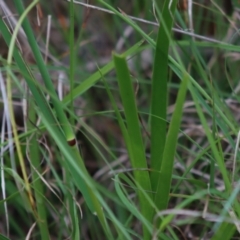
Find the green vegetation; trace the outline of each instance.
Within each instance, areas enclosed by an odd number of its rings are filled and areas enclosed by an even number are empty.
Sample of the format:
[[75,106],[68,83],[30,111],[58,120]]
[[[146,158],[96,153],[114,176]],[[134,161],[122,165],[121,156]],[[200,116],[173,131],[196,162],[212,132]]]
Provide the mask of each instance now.
[[165,240],[192,239],[232,239],[239,237],[240,206],[238,193],[240,189],[239,174],[239,93],[239,33],[236,15],[237,1],[193,1],[176,0],[154,1],[139,0],[134,3],[127,1],[94,0],[89,5],[76,1],[32,1],[30,5],[21,0],[14,0],[12,4],[1,3],[2,13],[0,20],[1,43],[3,47],[0,51],[1,70],[0,77],[1,101],[1,164],[0,239],[32,239],[36,240],[59,239],[119,239],[161,239]]

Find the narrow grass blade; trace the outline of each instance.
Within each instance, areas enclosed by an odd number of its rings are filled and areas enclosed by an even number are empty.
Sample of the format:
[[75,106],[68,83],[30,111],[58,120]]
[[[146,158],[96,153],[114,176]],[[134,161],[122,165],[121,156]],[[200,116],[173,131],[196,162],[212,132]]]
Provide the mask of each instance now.
[[79,217],[77,213],[77,206],[75,202],[75,195],[76,189],[73,183],[72,179],[72,175],[67,170],[66,175],[66,176],[64,180],[69,184],[70,191],[66,191],[66,192],[64,196],[67,207],[68,205],[69,216],[71,220],[71,231],[72,239],[80,239],[79,234]]
[[137,32],[141,34],[147,42],[149,42],[153,47],[155,44],[155,43],[153,39],[147,34],[143,31],[141,27],[140,27],[130,18],[122,11],[117,10],[105,1],[103,0],[98,0],[98,2],[99,2],[113,12],[114,12],[114,14],[122,19],[128,24],[133,27],[136,31]]
[[[54,124],[58,126],[57,121],[55,118],[49,105],[40,89],[38,88],[34,78],[31,72],[26,63],[22,57],[19,51],[14,46],[13,51],[13,56],[26,81],[28,86],[31,91],[36,102],[43,113],[47,115],[51,115],[54,120]],[[7,27],[3,21],[1,17],[0,20],[0,29],[3,37],[7,45],[8,44],[9,44],[11,40],[11,35]]]
[[[74,86],[74,80],[75,66],[76,52],[74,49],[74,42],[75,38],[74,29],[74,5],[73,0],[71,0],[69,3],[69,8],[70,22],[69,39],[70,57],[69,77],[70,85],[70,99],[71,97],[70,105],[70,109],[74,112],[73,98],[72,94]],[[73,121],[75,120],[71,119],[71,123],[75,122]]]
[[185,99],[186,94],[188,85],[188,80],[187,76],[184,76],[180,87],[175,106],[175,110],[173,114],[168,133],[164,150],[162,163],[160,175],[158,182],[157,189],[155,197],[155,203],[159,210],[163,210],[167,208],[168,204],[172,177],[172,173],[175,153],[180,125],[181,122],[182,110]]
[[[41,74],[46,87],[51,94],[51,99],[53,104],[56,111],[56,113],[60,122],[60,125],[63,130],[67,140],[70,144],[75,141],[75,137],[72,129],[63,110],[61,103],[58,99],[57,96],[56,92],[44,61],[38,46],[28,19],[23,20],[23,28],[25,32],[27,37],[32,51]],[[24,7],[22,3],[22,1],[16,0],[14,0],[14,3],[20,15],[22,15],[24,11]]]
[[231,204],[232,204],[234,209],[237,213],[238,216],[240,216],[240,206],[237,200],[233,198],[233,194],[237,194],[233,192],[237,189],[233,190],[232,188],[228,172],[225,165],[224,159],[216,144],[212,135],[211,130],[210,130],[206,119],[201,109],[198,101],[199,101],[193,93],[192,96],[194,100],[197,111],[198,114],[204,129],[212,151],[212,153],[222,175],[225,186],[225,190],[228,195],[230,196],[228,201],[232,200]]
[[14,141],[16,148],[17,154],[19,158],[19,162],[24,181],[26,185],[26,190],[28,195],[28,199],[31,206],[33,212],[35,212],[35,201],[33,197],[32,192],[27,174],[26,166],[25,165],[18,134],[17,129],[12,100],[12,85],[11,78],[12,72],[11,68],[12,62],[12,56],[14,48],[14,44],[16,39],[17,33],[20,27],[20,25],[26,16],[30,11],[36,4],[38,0],[35,0],[29,5],[23,13],[19,20],[18,24],[14,30],[12,38],[9,45],[9,49],[7,59],[7,64],[6,68],[7,72],[7,88],[8,106],[10,117],[12,128]]
[[165,0],[163,9],[162,16],[160,15],[159,19],[161,23],[161,27],[159,29],[156,43],[154,63],[153,67],[152,86],[151,111],[151,169],[154,169],[151,173],[151,178],[152,190],[156,192],[159,176],[159,172],[161,168],[163,153],[165,145],[166,137],[166,125],[167,103],[168,93],[167,89],[168,73],[168,54],[170,42],[170,34],[172,29],[173,21],[173,17],[176,7],[177,1],[175,0],[171,1]]
[[137,208],[138,207],[134,206],[134,203],[129,200],[126,195],[128,195],[127,194],[124,189],[121,185],[121,183],[118,173],[115,177],[114,182],[116,191],[119,197],[124,204],[125,207],[136,217],[150,230],[148,231],[153,231],[151,230],[151,226],[150,224]]
[[[175,205],[175,209],[183,209],[191,203],[195,201],[201,200],[205,198],[209,193],[209,190],[207,189],[205,190],[199,191],[192,195],[182,201],[176,206]],[[169,226],[171,222],[175,215],[173,214],[168,214],[167,216],[162,219],[161,224],[159,230],[162,231]]]
[[124,121],[118,108],[113,96],[107,83],[103,77],[103,81],[108,95],[115,112],[117,117],[118,123],[122,132],[125,143],[129,153],[130,155],[131,151],[129,148],[130,144],[130,141],[126,126],[125,125]]
[[228,175],[227,170],[224,163],[224,159],[222,159],[221,155],[218,150],[215,142],[213,138],[206,119],[201,109],[199,104],[199,100],[194,93],[195,92],[192,92],[192,96],[194,101],[196,105],[197,112],[204,128],[205,132],[207,137],[213,154],[216,162],[217,162],[219,169],[223,177],[223,179],[225,184],[225,188],[229,193],[231,190],[231,184]]
[[[28,143],[27,145],[28,149],[27,149],[30,165],[31,163],[32,177],[32,184],[36,201],[36,208],[37,214],[36,219],[40,230],[41,238],[46,240],[50,239],[48,229],[48,227],[46,209],[45,201],[44,196],[44,185],[40,178],[39,179],[39,174],[42,174],[41,167],[41,160],[39,148],[39,144],[37,138],[36,133],[32,133],[34,134],[30,135],[27,141]],[[29,120],[27,123],[29,129],[35,128],[32,123],[35,123],[37,119],[36,118],[36,112],[35,114],[33,103],[30,105],[28,114]]]
[[[143,143],[140,126],[137,109],[135,101],[135,96],[133,88],[131,81],[130,75],[126,61],[124,57],[114,54],[113,56],[116,70],[119,87],[121,98],[123,103],[125,118],[126,116],[127,129],[129,140],[128,145],[129,143],[128,149],[130,152],[130,158],[132,166],[137,171],[134,171],[134,176],[136,181],[144,190],[151,191],[151,186],[150,179],[148,171],[138,171],[141,169],[147,169],[147,164],[145,156],[145,149]],[[139,193],[139,197],[140,201],[141,211],[143,215],[147,220],[151,221],[152,215],[152,208],[145,196],[140,190]],[[148,235],[148,231],[144,226],[144,239],[147,239]],[[148,195],[152,198],[151,194]]]
[[[191,75],[187,74],[190,81],[194,88],[191,88],[189,89],[192,95],[198,95],[198,103],[200,98],[201,99],[201,103],[204,107],[204,109],[208,110],[209,115],[212,115],[212,111],[206,103],[206,100],[211,102],[212,100],[211,98],[206,91],[202,88],[198,82],[194,80],[194,79]],[[176,60],[169,56],[170,64],[171,69],[175,72],[177,76],[181,79],[185,70],[183,68],[180,64],[176,62]],[[226,117],[221,108],[217,105],[216,104],[215,109],[223,121],[233,132],[237,132],[237,130],[233,123]],[[218,117],[216,120],[218,123],[219,125]],[[224,127],[223,125],[221,128],[221,130],[223,126]]]

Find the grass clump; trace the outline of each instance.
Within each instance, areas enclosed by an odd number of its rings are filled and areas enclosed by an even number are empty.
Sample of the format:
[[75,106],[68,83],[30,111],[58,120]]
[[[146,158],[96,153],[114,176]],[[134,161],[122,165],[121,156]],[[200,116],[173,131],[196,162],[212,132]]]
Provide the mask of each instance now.
[[0,239],[198,239],[233,239],[239,235],[240,207],[238,197],[239,186],[238,146],[239,142],[238,123],[239,102],[238,69],[238,31],[233,22],[237,21],[234,14],[238,5],[232,0],[230,5],[211,1],[204,7],[204,0],[197,3],[172,0],[165,0],[160,4],[143,0],[136,3],[95,0],[91,5],[74,1],[59,2],[54,0],[50,5],[45,1],[34,1],[29,5],[23,1],[15,1],[11,4],[1,3],[2,15],[0,21],[1,43],[6,45],[7,51],[1,50],[1,184],[2,200],[0,206],[1,216]]

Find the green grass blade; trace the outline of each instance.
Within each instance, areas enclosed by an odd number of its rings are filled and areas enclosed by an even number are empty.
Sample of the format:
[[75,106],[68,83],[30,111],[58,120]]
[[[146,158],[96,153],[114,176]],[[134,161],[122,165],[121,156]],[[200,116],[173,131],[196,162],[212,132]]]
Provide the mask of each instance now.
[[[50,95],[59,120],[60,121],[60,125],[62,128],[67,139],[70,143],[73,141],[75,142],[75,137],[73,131],[65,114],[61,105],[61,102],[58,100],[56,92],[51,79],[49,73],[45,64],[42,56],[33,33],[33,31],[29,22],[27,19],[24,19],[22,26],[26,34],[32,51],[36,62],[46,87],[51,94]],[[22,3],[22,1],[16,0],[14,0],[14,3],[20,15],[22,15],[24,11],[24,7]]]
[[125,143],[129,153],[129,155],[132,154],[131,151],[130,147],[129,149],[130,143],[130,139],[123,119],[115,101],[113,96],[107,83],[103,77],[103,81],[108,95],[111,103],[115,112],[118,122],[119,125],[122,132]]
[[155,203],[159,210],[163,210],[167,208],[168,204],[171,184],[174,159],[178,136],[182,114],[182,110],[185,99],[186,94],[188,85],[188,79],[186,75],[182,81],[177,98],[174,111],[170,125],[163,154],[163,157],[161,169],[160,176],[158,181],[157,190],[155,197]]
[[115,177],[114,182],[116,191],[119,197],[124,204],[125,207],[135,216],[150,230],[148,231],[153,231],[151,230],[151,226],[150,224],[137,208],[138,207],[134,206],[134,203],[129,200],[126,195],[128,194],[123,190],[125,189],[121,186],[121,182],[118,173]]
[[[53,125],[58,125],[56,120],[48,103],[43,95],[42,91],[38,88],[34,78],[30,70],[21,55],[19,51],[14,47],[13,52],[13,56],[26,81],[28,86],[32,93],[35,100],[42,112],[46,115],[47,115],[51,116],[52,120]],[[2,19],[0,17],[0,29],[3,37],[6,43],[9,44],[11,40],[11,35],[8,29]]]
[[212,240],[217,240],[222,239],[223,235],[224,237],[224,239],[227,240],[234,239],[232,238],[236,230],[236,226],[235,228],[234,224],[226,223],[228,222],[223,222],[220,227],[217,231],[213,236],[211,239]]
[[0,235],[0,240],[10,240],[10,238],[8,238],[5,236],[1,234]]
[[225,185],[226,190],[230,192],[231,190],[231,184],[228,176],[227,169],[225,168],[224,159],[219,155],[221,155],[218,150],[214,140],[211,133],[210,129],[209,129],[207,121],[200,107],[199,103],[199,99],[197,99],[194,93],[195,92],[192,92],[192,96],[196,105],[196,108],[200,119],[204,128],[214,156],[215,160],[217,163],[220,171],[223,177],[223,178]]
[[[225,186],[225,190],[230,197],[229,196],[229,200],[230,202],[230,198],[233,202],[232,204],[234,208],[234,209],[237,213],[238,216],[240,216],[240,207],[238,201],[233,201],[232,197],[234,193],[234,191],[232,192],[232,189],[231,183],[230,181],[228,172],[225,165],[224,159],[215,142],[210,129],[209,128],[207,121],[201,109],[198,101],[200,101],[196,98],[195,94],[192,94],[192,96],[194,100],[197,111],[197,112],[202,123],[204,129],[212,151],[212,153],[222,175]],[[232,193],[232,195],[232,196],[229,195]]]
[[[69,3],[69,8],[70,22],[69,39],[70,57],[70,63],[69,72],[70,90],[70,100],[71,98],[70,105],[70,109],[74,112],[73,98],[72,93],[74,88],[74,84],[75,66],[75,62],[76,56],[75,58],[76,52],[74,48],[74,42],[75,38],[74,29],[74,5],[73,0],[71,0]],[[75,120],[71,119],[71,123],[74,123],[74,121]]]
[[[130,75],[126,61],[124,57],[114,54],[114,60],[117,76],[119,87],[121,97],[124,109],[124,113],[126,118],[127,130],[129,138],[129,143],[128,150],[129,148],[131,153],[130,155],[132,167],[138,169],[147,169],[147,164],[145,156],[145,149],[143,143],[140,126],[137,109],[135,101],[135,96],[133,88],[131,81]],[[138,171],[134,171],[135,180],[144,190],[151,191],[151,186],[150,179],[148,171],[140,171],[136,170]],[[141,207],[141,211],[143,215],[147,220],[151,221],[152,215],[152,210],[151,206],[143,193],[140,190],[139,195],[140,203]],[[144,226],[144,239],[147,239],[148,235],[148,231]],[[152,198],[151,194],[148,195]]]
[[67,171],[65,181],[70,184],[69,185],[70,191],[66,191],[65,196],[64,194],[66,205],[68,206],[69,212],[69,216],[71,220],[71,238],[75,240],[80,239],[79,234],[79,217],[77,213],[77,208],[74,197],[76,193],[75,187],[72,181],[72,177],[70,173],[68,172]]
[[173,17],[176,7],[177,1],[173,0],[169,10],[169,5],[170,1],[165,1],[164,4],[162,15],[160,18],[161,26],[159,29],[156,43],[155,54],[153,69],[152,83],[151,112],[151,167],[154,171],[151,174],[151,178],[152,190],[156,192],[159,176],[159,172],[161,168],[162,160],[163,153],[166,139],[166,125],[167,103],[168,93],[167,89],[168,75],[168,54],[170,43],[170,35],[173,23]]
[[17,25],[13,32],[13,35],[9,44],[9,47],[7,59],[7,64],[6,68],[7,72],[7,97],[10,120],[12,127],[14,142],[14,143],[16,147],[17,155],[19,159],[19,163],[24,181],[26,185],[26,190],[28,195],[28,199],[30,204],[33,211],[34,212],[35,211],[34,206],[35,204],[29,182],[27,175],[26,167],[24,162],[23,155],[20,144],[19,137],[17,131],[17,127],[14,115],[14,112],[12,100],[12,83],[11,81],[12,71],[11,67],[12,63],[12,57],[14,49],[15,41],[16,41],[17,33],[23,20],[33,7],[37,4],[37,0],[35,0],[28,6],[21,16]]
[[[36,201],[37,219],[36,219],[40,230],[41,238],[46,240],[50,239],[48,230],[48,226],[46,210],[46,203],[44,197],[44,191],[45,193],[44,185],[42,181],[39,176],[40,175],[42,174],[41,161],[40,153],[39,148],[39,143],[35,132],[28,139],[28,144],[29,160],[31,164],[32,174],[32,185],[34,190],[35,200]],[[27,123],[28,129],[30,130],[35,128],[32,123],[35,123],[37,119],[36,118],[36,113],[34,108],[34,104],[33,103],[29,105],[29,110],[28,114],[29,120]]]
[[[211,98],[206,91],[202,88],[198,82],[194,80],[194,79],[191,75],[187,74],[190,81],[194,88],[191,88],[189,89],[192,95],[197,94],[198,94],[202,101],[201,102],[202,105],[204,105],[204,108],[209,109],[210,111],[207,112],[211,115],[212,115],[212,113],[211,109],[206,105],[206,101],[204,99],[211,102],[212,100]],[[169,57],[170,62],[170,66],[176,75],[181,79],[183,76],[184,71],[185,71],[181,65],[176,62],[172,57]],[[220,107],[216,105],[215,108],[215,109],[221,118],[224,122],[233,132],[237,132],[236,128],[232,122],[227,118]],[[217,118],[216,121],[218,120]]]

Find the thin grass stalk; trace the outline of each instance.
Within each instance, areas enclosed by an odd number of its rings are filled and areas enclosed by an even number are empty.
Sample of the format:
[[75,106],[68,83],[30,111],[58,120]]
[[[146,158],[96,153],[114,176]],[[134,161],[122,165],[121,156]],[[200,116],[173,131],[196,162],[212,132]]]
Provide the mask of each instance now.
[[[124,204],[125,207],[137,218],[150,230],[147,231],[152,231],[152,227],[150,223],[146,219],[141,212],[135,205],[136,204],[129,199],[127,198],[128,194],[126,190],[122,184],[121,183],[119,176],[119,174],[116,174],[114,183],[116,191],[119,197]],[[129,180],[126,176],[123,181],[128,180]],[[131,186],[131,184],[128,185]],[[130,181],[125,181],[128,182]]]
[[[6,190],[6,183],[4,167],[5,167],[4,152],[5,132],[5,130],[6,122],[9,126],[10,124],[8,120],[7,117],[7,96],[5,86],[5,84],[1,72],[0,74],[0,87],[4,105],[3,109],[2,124],[1,128],[0,153],[1,154],[0,159],[1,171],[0,169],[1,178],[0,176],[1,182],[1,189],[2,197],[4,202],[3,204],[4,208],[4,212],[5,218],[6,228],[5,233],[6,231],[7,236],[9,236],[9,215],[8,210],[7,201],[5,201],[7,197]],[[9,151],[10,149],[12,144],[10,138],[9,139]]]
[[[35,82],[35,80],[30,70],[22,57],[20,53],[16,48],[14,45],[13,52],[13,56],[26,81],[34,97],[38,100],[38,104],[42,106],[45,104],[48,105],[45,98],[43,97],[42,93],[39,88],[35,87],[38,85]],[[11,35],[9,30],[1,18],[0,19],[0,27],[2,35],[7,45],[8,43],[8,46],[11,41]]]
[[[199,51],[195,46],[195,42],[191,42],[191,49],[195,57],[194,58],[196,62],[198,70],[198,71],[201,75],[207,87],[210,91],[212,96],[209,100],[209,101],[213,107],[214,105],[214,112],[212,108],[211,111],[211,115],[215,122],[216,122],[216,126],[215,127],[217,132],[217,125],[219,125],[220,129],[229,140],[232,146],[236,145],[232,137],[230,136],[229,129],[224,126],[225,124],[222,123],[221,118],[218,118],[214,119],[214,114],[217,114],[217,109],[216,111],[215,107],[221,106],[221,111],[231,124],[236,128],[237,128],[238,124],[234,118],[227,105],[226,104],[222,99],[218,92],[216,95],[215,92],[214,87],[216,84],[214,80],[213,82],[211,78],[211,74],[207,71],[206,73],[207,66],[202,57]],[[221,151],[220,147],[219,150]],[[209,80],[210,77],[210,82]],[[209,109],[210,111],[210,106]]]
[[104,1],[102,0],[98,0],[98,2],[99,2],[105,6],[113,12],[114,14],[122,19],[131,26],[141,35],[142,35],[145,40],[153,47],[155,46],[155,41],[147,34],[130,18],[124,12],[120,11],[120,12]]
[[[72,177],[69,171],[65,171],[65,181],[70,184],[69,185],[69,190],[66,192],[65,197],[66,202],[69,209],[69,212],[72,224],[71,225],[72,230],[71,237],[74,239],[80,239],[79,224],[79,222],[78,217],[76,213],[77,211],[77,207],[74,201],[75,191],[76,191],[72,181]],[[74,81],[75,65],[75,61],[74,40],[74,5],[72,0],[69,3],[70,26],[69,33],[69,37],[70,59],[69,73],[70,91],[70,112],[71,110],[74,114],[74,104],[72,91],[74,87]],[[70,120],[69,120],[72,125],[74,125],[74,119],[73,119],[70,114]]]
[[227,171],[224,164],[223,160],[221,157],[217,148],[214,140],[208,126],[207,121],[200,107],[199,102],[194,93],[193,91],[192,94],[193,92],[192,96],[194,101],[196,105],[197,112],[205,130],[206,134],[210,144],[214,157],[216,162],[218,163],[219,169],[223,177],[223,178],[225,185],[226,190],[229,192],[231,191],[231,186]]
[[[69,37],[70,53],[70,66],[69,70],[70,86],[70,107],[72,111],[72,113],[74,112],[73,99],[74,80],[75,66],[75,56],[76,52],[74,46],[74,5],[72,0],[71,0],[69,4],[70,20],[70,33]],[[112,237],[111,232],[106,221],[104,214],[102,214],[102,212],[101,208],[97,202],[95,197],[90,190],[89,193],[92,197],[93,200],[94,198],[95,205],[98,208],[94,210],[98,213],[98,215],[99,219],[107,235]],[[80,152],[78,147],[75,143],[72,147],[73,153],[75,154],[76,160],[78,160],[79,165],[84,172],[88,175],[88,174],[87,170],[79,153]],[[74,203],[72,199],[72,196],[68,196],[68,201],[72,218],[73,223],[73,227],[75,226],[74,234],[75,234],[79,233],[76,231],[77,225],[75,224],[79,221],[75,221],[74,216],[75,211],[76,213],[76,206],[74,206]],[[72,118],[70,122],[74,123],[74,118]],[[72,180],[70,176],[67,176],[68,180]],[[74,193],[74,187],[72,186],[71,188]],[[90,199],[86,199],[86,201],[90,201]],[[85,181],[83,178],[81,182]],[[76,238],[77,240],[77,236],[75,236]]]
[[[14,46],[13,51],[13,56],[16,62],[18,67],[21,71],[22,75],[24,76],[28,86],[31,91],[34,98],[39,107],[43,113],[49,116],[51,116],[52,121],[55,126],[59,125],[56,119],[53,114],[51,109],[42,92],[37,86],[37,84],[35,80],[31,71],[22,57],[19,51]],[[11,42],[11,35],[8,29],[0,17],[0,27],[2,34],[3,37],[7,45]],[[31,131],[28,132],[31,134]],[[23,133],[23,137],[25,136]]]
[[[168,75],[168,54],[170,43],[169,33],[171,33],[173,22],[173,17],[175,12],[177,1],[175,0],[172,1],[166,0],[163,8],[162,15],[160,19],[161,25],[159,28],[158,34],[156,42],[154,62],[153,67],[152,83],[151,110],[151,163],[150,165],[152,170],[151,175],[151,179],[152,189],[154,192],[157,190],[157,186],[158,182],[160,169],[161,169],[163,153],[165,147],[166,135],[166,129],[167,103],[168,93],[167,89]],[[170,1],[171,5],[169,7]]]
[[32,192],[27,174],[27,173],[22,152],[18,135],[13,108],[12,99],[11,77],[11,70],[12,60],[14,48],[14,44],[16,40],[17,33],[19,29],[21,24],[28,13],[37,3],[39,1],[35,0],[29,5],[23,13],[19,20],[19,22],[15,29],[13,33],[13,36],[10,43],[8,55],[7,60],[7,64],[6,68],[7,72],[7,88],[8,102],[8,106],[10,115],[11,125],[12,123],[13,136],[16,147],[17,152],[19,159],[21,169],[23,177],[25,184],[25,186],[28,197],[29,202],[33,212],[35,212],[35,202],[33,197]]
[[[222,175],[224,181],[226,194],[227,193],[230,197],[230,195],[232,192],[232,188],[230,180],[228,174],[227,169],[226,169],[223,157],[219,152],[215,143],[212,135],[207,123],[207,121],[202,111],[201,110],[198,100],[194,94],[192,94],[192,96],[194,100],[196,106],[197,112],[204,128],[206,134],[211,147],[212,152],[216,162]],[[235,211],[236,211],[238,216],[240,216],[240,206],[237,200],[235,202],[234,200],[233,207]]]
[[[76,52],[74,46],[74,42],[75,38],[74,29],[75,25],[74,24],[74,5],[73,0],[70,0],[69,5],[70,23],[69,43],[70,51],[70,61],[69,72],[70,90],[70,108],[73,113],[74,111],[74,103],[73,94],[74,84],[75,66],[75,56]],[[72,120],[70,121],[73,125],[74,122],[74,119],[70,119]]]
[[96,196],[94,192],[85,182],[86,180],[91,181],[92,181],[91,177],[90,177],[82,159],[79,153],[79,149],[77,145],[73,146],[72,145],[71,149],[79,166],[84,173],[88,178],[83,178],[79,177],[79,181],[81,182],[82,186],[87,194],[85,198],[87,205],[91,206],[89,210],[93,210],[94,208],[94,212],[92,211],[95,215],[96,213],[102,226],[107,236],[109,236],[110,239],[113,239],[113,237],[105,216],[102,210],[102,208],[99,201]]
[[[200,191],[199,191],[195,193],[194,194],[187,197],[176,206],[175,205],[175,209],[183,209],[187,206],[192,202],[204,199],[207,195],[209,195],[209,189],[205,189]],[[159,230],[160,232],[164,231],[171,222],[172,220],[175,216],[174,214],[169,214],[165,217],[161,215],[161,210],[157,215],[155,220],[156,220],[162,216],[163,217],[160,225]],[[213,191],[210,192],[212,194],[217,194],[217,196],[221,197],[223,196],[219,196],[219,192]],[[157,225],[156,225],[157,227],[159,226]]]
[[[40,151],[39,150],[39,145],[36,133],[33,133],[28,139],[27,154],[29,158],[28,160],[30,161],[32,177],[32,186],[34,190],[34,194],[36,202],[36,219],[40,232],[41,239],[46,239],[46,240],[50,239],[48,228],[47,216],[46,211],[44,185],[40,178],[39,179],[39,174],[41,175],[42,174],[41,163]],[[36,127],[32,124],[37,120],[35,111],[34,110],[35,108],[33,103],[29,103],[27,125],[28,130],[34,129]]]
[[[197,49],[193,41],[190,44],[192,52],[195,57],[194,58],[196,59],[198,70],[201,74],[203,78],[205,81],[207,88],[210,89],[211,93],[211,100],[212,98],[211,104],[212,110],[213,128],[212,135],[215,140],[216,144],[220,147],[219,142],[218,140],[217,142],[217,132],[216,113],[215,106],[217,105],[215,99],[214,87],[213,84],[210,73],[207,70],[206,72],[207,67]],[[214,188],[215,168],[215,163],[213,159],[211,159],[210,170],[210,188]],[[220,149],[219,147],[219,151],[221,151],[221,147]],[[210,81],[209,83],[209,79],[210,77]]]
[[[216,232],[220,229],[221,232],[222,230],[222,226],[227,215],[231,215],[230,216],[233,220],[237,220],[237,217],[234,211],[232,211],[232,206],[235,206],[235,209],[234,209],[237,213],[239,217],[239,212],[236,211],[240,209],[236,209],[237,208],[239,207],[237,196],[239,192],[240,186],[240,181],[238,181],[233,190],[229,196],[222,209],[219,215],[220,215],[218,220],[213,227],[213,231]],[[238,231],[239,231],[239,224],[236,223],[235,226]]]
[[[214,91],[213,86],[211,86],[212,96],[212,109],[213,123],[213,127],[212,134],[213,138],[215,141],[218,147],[220,147],[219,150],[219,152],[222,152],[222,149],[219,143],[218,141],[217,143],[217,126],[216,121],[215,104],[215,95]],[[215,186],[214,182],[215,174],[215,163],[213,159],[211,159],[210,170],[210,188],[214,188]]]
[[74,201],[76,193],[75,187],[72,180],[72,176],[70,175],[69,171],[64,171],[65,173],[65,177],[64,181],[68,184],[67,189],[67,190],[64,195],[65,201],[69,214],[70,220],[71,218],[71,223],[70,227],[71,231],[71,239],[78,240],[76,239],[80,239],[79,221],[78,216],[76,213],[77,211],[77,207]]
[[181,177],[183,178],[173,187],[172,193],[176,192],[182,182],[183,179],[184,181],[184,179],[189,173],[196,163],[210,150],[210,146],[208,146],[208,147],[204,149],[200,152],[186,169]]
[[[69,144],[73,144],[72,145],[76,143],[75,136],[67,118],[63,110],[61,102],[58,100],[56,92],[47,69],[45,65],[44,60],[42,56],[33,33],[31,26],[28,20],[29,19],[24,19],[23,23],[22,25],[25,32],[36,62],[43,79],[44,83],[50,94],[52,102],[58,118],[60,122],[60,125],[63,130],[67,140]],[[14,0],[14,3],[17,10],[20,15],[24,12],[24,7],[21,0]]]

